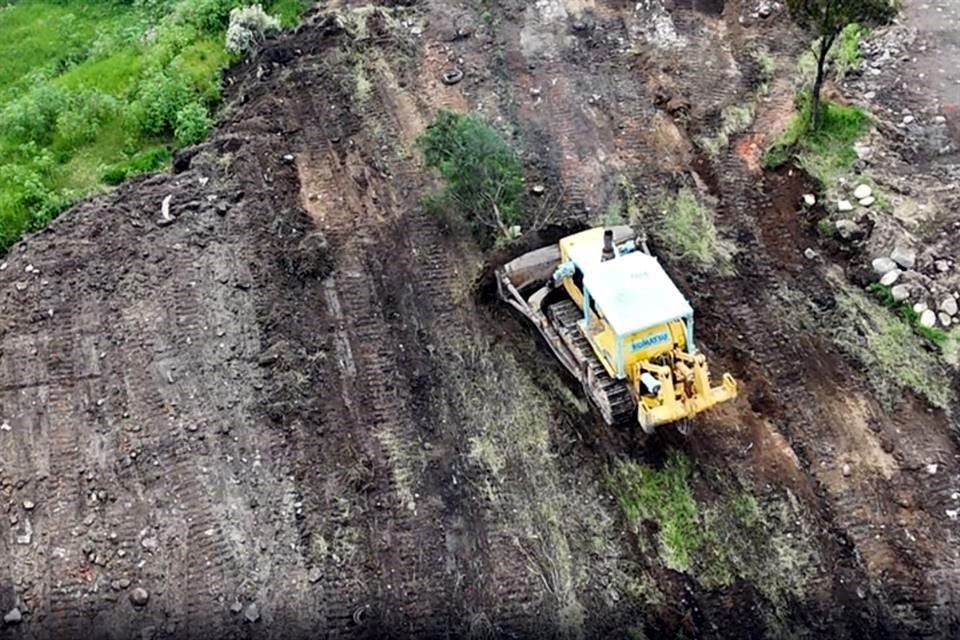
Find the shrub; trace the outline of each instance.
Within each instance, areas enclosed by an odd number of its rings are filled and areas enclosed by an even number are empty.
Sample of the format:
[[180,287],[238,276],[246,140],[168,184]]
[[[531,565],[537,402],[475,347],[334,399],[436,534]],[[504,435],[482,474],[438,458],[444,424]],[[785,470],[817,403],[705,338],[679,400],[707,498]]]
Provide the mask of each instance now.
[[51,140],[56,127],[58,117],[66,105],[67,95],[63,90],[47,82],[42,82],[34,86],[19,98],[6,105],[0,113],[0,131],[4,132],[8,138],[15,142],[24,143],[48,144]]
[[202,141],[209,132],[212,122],[206,108],[198,102],[191,102],[181,108],[176,115],[175,137],[180,146],[188,146]]
[[281,26],[279,19],[265,13],[260,4],[231,10],[229,16],[229,24],[226,34],[226,49],[236,55],[244,55],[250,52],[269,35],[278,32]]
[[444,109],[419,137],[418,142],[427,167],[437,170],[446,183],[446,189],[430,199],[444,208],[455,207],[461,211],[466,219],[482,234],[481,242],[510,237],[509,228],[522,223],[522,200],[524,193],[524,181],[521,163],[512,149],[500,136],[494,128],[478,115],[453,113]]
[[69,98],[67,107],[58,115],[56,123],[56,138],[59,145],[69,149],[94,140],[101,125],[109,118],[120,112],[120,104],[118,100],[108,94],[93,89],[75,93]]
[[132,176],[153,171],[163,167],[171,160],[171,152],[165,147],[160,146],[149,148],[135,155],[127,161],[110,167],[103,175],[104,182],[111,185],[117,185]]
[[191,90],[184,79],[168,71],[155,71],[142,79],[138,86],[138,98],[131,107],[131,112],[139,132],[145,136],[158,136],[171,132],[175,129],[177,115],[182,108],[192,101]]

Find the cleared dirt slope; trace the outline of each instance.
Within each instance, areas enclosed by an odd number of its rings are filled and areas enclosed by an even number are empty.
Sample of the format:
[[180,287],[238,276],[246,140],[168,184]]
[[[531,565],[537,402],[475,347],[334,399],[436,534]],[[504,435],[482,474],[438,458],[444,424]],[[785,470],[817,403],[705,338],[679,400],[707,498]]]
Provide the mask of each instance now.
[[[741,144],[707,161],[689,140],[716,132],[722,107],[754,101],[759,71],[752,49],[792,56],[798,39],[779,19],[742,27],[737,6],[676,4],[672,16],[653,2],[501,2],[488,11],[437,2],[382,8],[329,6],[230,75],[230,103],[213,140],[179,157],[173,174],[141,179],[77,207],[11,251],[0,274],[0,451],[0,611],[18,608],[24,621],[0,628],[9,637],[660,637],[949,637],[956,629],[957,579],[952,496],[960,467],[947,418],[911,398],[891,409],[876,401],[865,375],[842,358],[827,338],[839,315],[831,266],[802,258],[812,234],[794,210],[803,180],[755,173]],[[715,200],[723,235],[739,247],[735,275],[721,277],[670,264],[699,313],[700,341],[716,363],[746,383],[743,398],[697,423],[689,439],[667,435],[639,453],[628,436],[603,430],[514,316],[476,302],[470,287],[484,260],[465,234],[424,213],[418,201],[433,185],[418,166],[413,140],[440,107],[478,108],[510,130],[537,178],[560,200],[557,216],[584,221],[605,213],[615,200],[646,204],[672,185],[690,182]],[[694,493],[705,504],[746,493],[756,497],[762,524],[747,535],[717,514],[725,565],[667,569],[651,529],[627,527],[603,480],[607,463],[634,455],[656,464],[667,449],[680,447],[692,461]],[[466,70],[464,82],[448,87],[439,78],[454,65]],[[161,220],[161,201],[169,195],[172,220]],[[656,225],[656,209],[643,208],[644,225]]]

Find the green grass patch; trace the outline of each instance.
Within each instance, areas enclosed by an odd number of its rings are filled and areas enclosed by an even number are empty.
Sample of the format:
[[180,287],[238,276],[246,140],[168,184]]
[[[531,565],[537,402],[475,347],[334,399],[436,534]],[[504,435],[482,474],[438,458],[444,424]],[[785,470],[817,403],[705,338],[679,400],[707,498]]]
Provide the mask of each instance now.
[[955,400],[949,381],[951,376],[939,352],[927,348],[928,343],[951,344],[950,340],[938,330],[921,334],[914,329],[916,314],[904,305],[895,306],[897,313],[892,314],[884,307],[894,305],[888,290],[878,287],[871,288],[871,293],[877,300],[872,300],[860,291],[847,287],[837,299],[838,317],[834,320],[833,340],[846,352],[861,362],[871,384],[886,407],[891,409],[896,406],[905,388],[925,398],[934,406],[950,413],[951,405]]
[[704,540],[699,524],[698,506],[692,495],[689,483],[689,469],[687,459],[680,454],[674,452],[660,471],[634,462],[619,462],[608,476],[608,483],[630,525],[637,526],[643,519],[655,522],[659,528],[659,540],[666,565],[676,570],[684,571],[689,568],[692,554],[703,546]]
[[865,132],[869,125],[869,117],[865,112],[855,107],[826,102],[822,103],[821,124],[817,131],[811,133],[809,128],[811,112],[809,99],[799,99],[800,109],[785,131],[766,153],[765,162],[768,168],[775,168],[793,159],[806,171],[824,185],[832,186],[841,175],[848,173],[857,158],[853,145]]
[[[74,200],[116,183],[128,176],[165,167],[173,149],[203,140],[212,126],[212,112],[220,100],[220,73],[230,62],[224,34],[231,8],[248,4],[242,0],[146,0],[109,2],[94,0],[23,0],[0,9],[0,246],[1,252],[25,232],[38,229]],[[286,25],[293,24],[309,3],[304,0],[276,0],[264,3],[265,10],[278,12]]]
[[898,302],[893,298],[892,288],[877,283],[873,283],[866,288],[867,292],[873,295],[875,299],[883,305],[891,309],[919,335],[936,344],[941,345],[947,340],[947,333],[937,328],[923,326],[919,324],[919,316],[908,302]]
[[662,221],[652,233],[656,236],[664,250],[679,259],[693,262],[709,269],[714,269],[724,273],[731,273],[732,244],[720,238],[715,224],[713,211],[698,200],[694,192],[687,188],[682,188],[678,193],[662,200],[660,206]]

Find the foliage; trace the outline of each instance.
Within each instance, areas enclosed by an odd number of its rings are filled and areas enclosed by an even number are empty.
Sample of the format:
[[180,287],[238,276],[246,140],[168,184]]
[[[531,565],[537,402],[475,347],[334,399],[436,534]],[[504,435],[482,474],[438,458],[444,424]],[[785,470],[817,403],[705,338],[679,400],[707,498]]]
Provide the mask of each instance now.
[[674,196],[665,199],[661,204],[663,219],[652,232],[663,247],[666,252],[678,258],[688,260],[708,268],[713,268],[723,271],[728,271],[733,249],[729,242],[720,239],[714,220],[713,212],[699,201],[694,193],[688,188],[683,188]]
[[808,123],[811,130],[820,128],[820,93],[824,77],[824,72],[830,50],[839,35],[851,24],[871,25],[885,22],[894,17],[899,9],[900,0],[787,0],[786,4],[791,15],[798,25],[815,33],[820,40],[816,75],[811,93],[811,115]]
[[866,113],[856,107],[830,103],[823,104],[821,128],[814,132],[810,131],[809,122],[811,117],[810,98],[802,95],[798,100],[799,106],[798,112],[782,135],[768,150],[765,157],[765,164],[770,168],[774,168],[794,159],[809,173],[825,185],[832,185],[838,176],[847,172],[857,158],[853,145],[869,126],[869,118]]
[[492,126],[477,114],[462,114],[444,110],[427,127],[418,140],[426,166],[437,171],[447,184],[443,191],[428,198],[435,207],[459,210],[467,221],[472,224],[485,243],[511,237],[510,227],[521,224],[524,190],[524,180],[521,163],[512,149]]
[[226,49],[236,55],[244,55],[249,53],[268,36],[280,31],[280,20],[265,13],[261,5],[257,4],[248,7],[234,9],[230,12],[229,25],[226,32]]
[[845,77],[850,71],[858,68],[862,62],[860,54],[860,43],[865,29],[858,23],[854,22],[846,26],[840,33],[836,43],[832,49],[829,58],[834,76],[839,80]]
[[157,146],[148,148],[135,154],[130,158],[111,167],[104,173],[102,178],[105,183],[112,185],[116,185],[133,176],[154,171],[163,167],[170,161],[172,154],[166,146]]
[[187,146],[198,143],[206,137],[212,125],[212,121],[205,107],[197,102],[190,102],[182,107],[177,111],[176,118],[175,138],[180,146]]

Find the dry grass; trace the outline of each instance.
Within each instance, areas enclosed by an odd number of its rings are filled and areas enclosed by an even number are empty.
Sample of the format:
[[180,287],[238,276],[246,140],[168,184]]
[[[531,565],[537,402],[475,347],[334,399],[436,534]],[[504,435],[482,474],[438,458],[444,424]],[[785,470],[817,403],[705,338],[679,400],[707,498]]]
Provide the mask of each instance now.
[[733,270],[731,259],[736,248],[729,240],[721,239],[715,224],[713,210],[699,200],[694,192],[684,187],[675,195],[662,199],[660,206],[660,222],[650,230],[664,250],[679,259],[694,263],[707,269],[729,276]]

